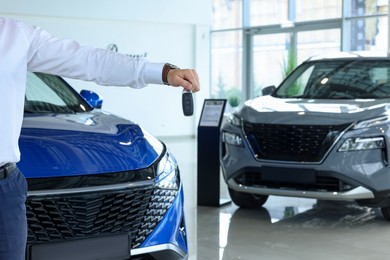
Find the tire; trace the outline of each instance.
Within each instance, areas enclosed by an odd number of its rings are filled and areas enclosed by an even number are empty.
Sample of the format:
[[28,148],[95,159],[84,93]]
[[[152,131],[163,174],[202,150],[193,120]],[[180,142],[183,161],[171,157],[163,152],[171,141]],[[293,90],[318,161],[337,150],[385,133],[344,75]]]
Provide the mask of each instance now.
[[239,192],[234,190],[230,188],[228,188],[230,196],[233,202],[238,206],[242,208],[249,208],[253,209],[254,208],[258,208],[262,207],[265,202],[267,201],[268,197],[268,195],[258,195],[247,193]]
[[386,206],[388,207],[382,207],[381,210],[382,214],[385,219],[385,220],[390,221],[390,206]]

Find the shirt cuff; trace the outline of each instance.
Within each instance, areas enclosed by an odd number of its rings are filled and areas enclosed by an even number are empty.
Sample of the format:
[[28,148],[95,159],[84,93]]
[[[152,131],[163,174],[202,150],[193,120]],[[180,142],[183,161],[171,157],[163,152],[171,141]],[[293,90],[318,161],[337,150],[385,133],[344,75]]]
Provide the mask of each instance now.
[[163,84],[162,77],[162,71],[165,64],[166,63],[146,63],[145,66],[144,75],[144,79],[146,84]]

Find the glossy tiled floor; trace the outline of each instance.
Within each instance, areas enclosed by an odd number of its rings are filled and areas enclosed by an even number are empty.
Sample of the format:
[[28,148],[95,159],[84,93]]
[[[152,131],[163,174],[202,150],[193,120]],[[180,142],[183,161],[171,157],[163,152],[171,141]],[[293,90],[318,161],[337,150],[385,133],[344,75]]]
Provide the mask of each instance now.
[[[241,209],[232,203],[219,207],[213,207],[197,206],[197,161],[196,140],[182,138],[178,139],[170,138],[162,139],[174,154],[179,163],[185,190],[185,208],[190,255],[189,260],[222,260],[243,259],[247,260],[262,259],[303,259],[312,260],[333,259],[353,260],[389,259],[390,251],[390,222],[386,222],[378,210],[358,206],[351,202],[331,202],[297,198],[290,198],[271,196],[262,209],[250,210]],[[228,198],[226,187],[222,182],[221,198]]]

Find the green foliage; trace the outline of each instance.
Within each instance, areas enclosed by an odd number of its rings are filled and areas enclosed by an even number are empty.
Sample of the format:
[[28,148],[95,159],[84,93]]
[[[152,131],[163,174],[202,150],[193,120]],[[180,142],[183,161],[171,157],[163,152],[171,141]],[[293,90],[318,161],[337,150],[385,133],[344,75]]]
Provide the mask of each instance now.
[[283,75],[282,75],[284,80],[297,66],[297,57],[296,53],[292,51],[288,51],[287,55],[287,59],[285,58],[283,62],[283,72],[282,70]]
[[226,97],[226,85],[225,85],[221,76],[218,77],[217,88],[218,86],[216,93],[215,91],[212,95],[213,98],[219,98]]
[[237,88],[235,88],[233,87],[227,91],[227,96],[228,102],[231,107],[237,107],[241,103],[242,95],[241,91]]
[[236,107],[240,104],[242,99],[242,95],[241,90],[236,87],[232,87],[228,88],[227,87],[223,81],[221,75],[218,79],[217,86],[217,91],[212,94],[213,99],[214,98],[226,98],[228,102],[231,107]]
[[[290,50],[287,54],[287,59],[284,59],[283,64],[283,69],[282,71],[283,75],[282,75],[284,80],[297,66],[297,57],[296,53]],[[298,82],[294,82],[294,83],[290,88],[289,86],[288,93],[286,93],[290,96],[294,96],[298,94],[300,89],[300,84],[299,86]]]

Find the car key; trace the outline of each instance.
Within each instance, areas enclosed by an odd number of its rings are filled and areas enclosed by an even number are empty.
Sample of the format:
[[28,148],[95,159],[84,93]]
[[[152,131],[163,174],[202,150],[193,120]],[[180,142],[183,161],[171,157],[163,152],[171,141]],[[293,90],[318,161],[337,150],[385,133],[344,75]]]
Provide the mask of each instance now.
[[182,96],[182,104],[183,114],[186,116],[192,116],[193,114],[194,107],[192,91],[190,90],[183,89]]

